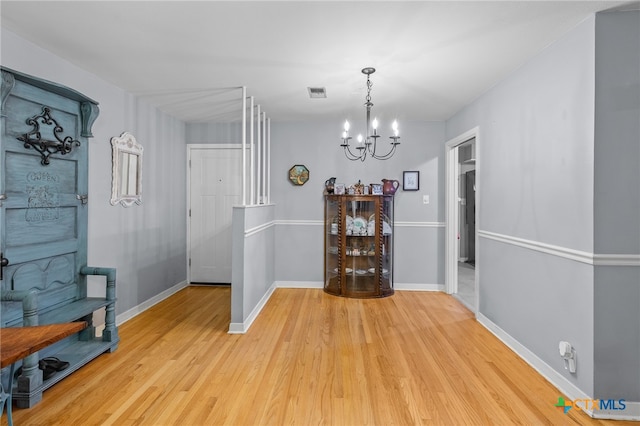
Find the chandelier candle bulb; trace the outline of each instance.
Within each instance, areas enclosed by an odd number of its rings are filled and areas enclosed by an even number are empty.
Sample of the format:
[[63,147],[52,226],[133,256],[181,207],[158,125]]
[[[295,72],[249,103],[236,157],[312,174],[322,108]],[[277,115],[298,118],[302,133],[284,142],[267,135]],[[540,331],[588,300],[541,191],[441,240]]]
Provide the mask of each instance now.
[[393,134],[390,138],[392,140],[390,149],[385,155],[380,155],[376,150],[376,143],[379,136],[377,130],[379,123],[376,116],[371,122],[370,118],[373,105],[371,98],[371,93],[372,83],[369,76],[375,72],[375,68],[368,67],[361,70],[367,77],[367,92],[366,101],[364,105],[366,109],[366,136],[358,135],[357,139],[357,143],[355,147],[358,151],[355,153],[351,151],[349,143],[350,138],[348,134],[350,126],[348,121],[345,121],[341,147],[343,147],[345,155],[349,160],[353,161],[357,160],[364,161],[369,154],[373,159],[384,160],[391,158],[394,154],[399,140],[398,124],[396,119],[392,124]]

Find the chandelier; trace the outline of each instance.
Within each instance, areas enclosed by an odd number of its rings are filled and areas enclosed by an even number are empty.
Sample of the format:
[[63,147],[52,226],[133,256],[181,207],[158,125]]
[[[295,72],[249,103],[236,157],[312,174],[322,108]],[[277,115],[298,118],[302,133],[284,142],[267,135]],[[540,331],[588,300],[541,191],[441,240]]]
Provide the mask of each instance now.
[[365,105],[366,109],[366,135],[364,138],[361,133],[356,137],[357,142],[355,147],[356,151],[355,155],[351,148],[349,141],[353,138],[349,136],[350,123],[345,120],[342,136],[342,143],[340,146],[344,148],[345,155],[348,159],[353,161],[357,160],[364,161],[369,154],[373,159],[384,160],[391,158],[394,154],[400,138],[398,135],[398,124],[396,120],[393,121],[392,126],[393,136],[388,137],[393,141],[389,142],[391,146],[387,154],[381,155],[376,151],[377,145],[377,139],[381,136],[377,134],[378,121],[375,117],[371,123],[371,109],[373,105],[371,101],[371,91],[372,83],[369,76],[375,72],[375,68],[368,67],[361,70],[367,77],[367,93]]

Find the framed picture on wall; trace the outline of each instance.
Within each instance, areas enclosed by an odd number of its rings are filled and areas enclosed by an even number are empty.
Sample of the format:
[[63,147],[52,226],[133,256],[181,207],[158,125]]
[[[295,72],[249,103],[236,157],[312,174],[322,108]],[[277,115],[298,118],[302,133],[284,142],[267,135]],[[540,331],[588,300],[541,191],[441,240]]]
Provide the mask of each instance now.
[[403,191],[419,191],[419,171],[403,171]]
[[304,185],[309,179],[309,170],[303,165],[295,165],[290,168],[288,173],[290,182],[295,185],[300,186]]

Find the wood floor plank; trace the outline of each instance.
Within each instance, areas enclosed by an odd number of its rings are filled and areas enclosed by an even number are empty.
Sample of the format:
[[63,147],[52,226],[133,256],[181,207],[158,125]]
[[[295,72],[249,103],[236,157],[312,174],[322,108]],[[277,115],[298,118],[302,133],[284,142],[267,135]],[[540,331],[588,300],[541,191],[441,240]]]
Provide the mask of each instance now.
[[317,289],[277,289],[246,335],[227,334],[230,318],[230,289],[226,287],[188,287],[120,326],[121,344],[116,352],[102,355],[46,392],[42,402],[30,409],[13,409],[16,425],[283,425],[394,425],[585,424],[621,426],[627,422],[598,421],[575,409],[566,414],[554,406],[561,393],[475,320],[471,312],[447,294],[397,291],[394,296],[382,299],[347,299],[329,295]]

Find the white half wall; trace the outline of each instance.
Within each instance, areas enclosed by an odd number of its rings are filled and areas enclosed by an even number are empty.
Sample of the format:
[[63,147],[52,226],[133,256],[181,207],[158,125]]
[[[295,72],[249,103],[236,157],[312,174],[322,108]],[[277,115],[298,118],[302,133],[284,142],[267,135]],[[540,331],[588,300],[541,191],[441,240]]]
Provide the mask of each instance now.
[[274,215],[275,211],[275,205],[260,205],[256,206],[237,206],[233,208],[232,219],[232,273],[231,296],[231,323],[229,329],[229,333],[242,333],[246,332],[268,300],[275,287],[274,269],[275,243]]

